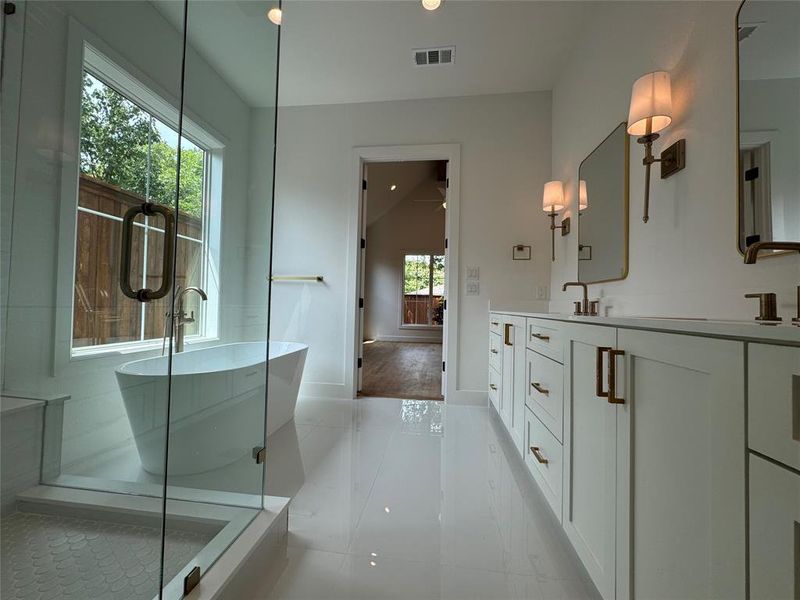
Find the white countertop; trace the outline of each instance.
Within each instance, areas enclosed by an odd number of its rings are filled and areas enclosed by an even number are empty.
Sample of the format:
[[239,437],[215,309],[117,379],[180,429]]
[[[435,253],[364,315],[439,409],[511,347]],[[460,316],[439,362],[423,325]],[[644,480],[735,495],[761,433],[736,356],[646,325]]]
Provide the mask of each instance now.
[[568,322],[589,324],[632,329],[639,329],[711,337],[784,344],[800,345],[800,327],[785,322],[779,325],[767,325],[752,321],[742,321],[686,318],[651,317],[647,316],[603,317],[578,316],[566,314],[529,312],[502,306],[491,307],[490,312],[495,313]]

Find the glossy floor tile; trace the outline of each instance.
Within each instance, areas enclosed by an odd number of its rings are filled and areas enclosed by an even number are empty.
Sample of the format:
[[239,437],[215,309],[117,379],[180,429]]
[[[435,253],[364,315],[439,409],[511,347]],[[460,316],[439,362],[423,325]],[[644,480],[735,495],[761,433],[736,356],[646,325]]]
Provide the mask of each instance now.
[[305,479],[290,506],[288,561],[275,586],[261,592],[261,598],[317,598],[580,599],[597,597],[547,505],[528,478],[526,469],[485,407],[446,407],[443,402],[378,398],[351,400],[306,399],[297,406],[296,427],[305,429],[299,443]]

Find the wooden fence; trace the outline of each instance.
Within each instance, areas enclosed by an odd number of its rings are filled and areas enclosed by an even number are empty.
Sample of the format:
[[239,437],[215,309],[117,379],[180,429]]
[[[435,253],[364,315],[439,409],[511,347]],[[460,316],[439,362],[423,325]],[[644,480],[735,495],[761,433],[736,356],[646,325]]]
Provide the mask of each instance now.
[[[169,297],[145,305],[143,320],[141,303],[123,296],[119,286],[119,262],[121,227],[121,219],[128,209],[145,201],[143,197],[82,174],[79,183],[79,207],[87,210],[78,210],[74,298],[73,333],[73,347],[160,338],[163,332]],[[202,244],[180,238],[177,244],[176,285],[200,285]],[[146,256],[147,272],[145,287],[155,289],[159,287],[165,234],[149,229]],[[142,287],[145,259],[144,228],[134,226],[131,272],[131,284],[134,289]],[[202,223],[200,219],[181,213],[178,222],[178,234],[202,240]],[[150,225],[164,229],[160,218],[151,218]],[[135,222],[143,224],[145,219],[141,214]]]
[[434,325],[441,325],[440,308],[443,296],[430,296],[411,294],[405,294],[403,301],[403,324],[408,325],[428,325],[428,315],[430,310]]

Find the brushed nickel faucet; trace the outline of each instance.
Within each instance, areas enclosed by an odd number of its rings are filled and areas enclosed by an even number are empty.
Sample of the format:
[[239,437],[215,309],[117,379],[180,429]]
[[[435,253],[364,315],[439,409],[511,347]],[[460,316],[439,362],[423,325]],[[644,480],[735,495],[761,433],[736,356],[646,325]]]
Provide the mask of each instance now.
[[800,242],[765,241],[758,242],[755,242],[747,246],[744,255],[744,264],[756,264],[758,257],[758,252],[761,250],[783,250],[800,252]]
[[195,292],[201,297],[202,301],[207,301],[207,295],[205,291],[198,287],[190,286],[179,291],[177,297],[177,310],[174,316],[175,342],[175,352],[179,353],[184,351],[185,326],[195,322],[193,310],[188,316],[184,309],[184,302],[186,295],[190,292]]
[[775,293],[752,293],[748,294],[745,294],[745,298],[755,298],[759,299],[759,315],[755,317],[755,321],[762,321],[775,323],[782,320],[777,313],[777,297]]
[[583,292],[583,297],[581,302],[575,302],[575,310],[574,315],[579,316],[583,315],[586,316],[590,315],[590,310],[588,298],[588,285],[582,282],[577,281],[575,282],[567,282],[563,284],[562,291],[565,293],[568,287],[581,287]]

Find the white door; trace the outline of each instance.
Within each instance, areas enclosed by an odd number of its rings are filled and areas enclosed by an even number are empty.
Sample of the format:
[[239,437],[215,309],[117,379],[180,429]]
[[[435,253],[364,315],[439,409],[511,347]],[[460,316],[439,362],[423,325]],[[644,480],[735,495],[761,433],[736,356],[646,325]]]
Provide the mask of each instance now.
[[[563,526],[577,553],[603,598],[609,600],[615,597],[616,460],[617,406],[598,394],[597,384],[602,385],[602,391],[608,392],[608,349],[616,348],[616,329],[608,327],[577,325],[565,325],[565,401]],[[598,352],[603,358],[602,368],[598,369]]]
[[800,598],[800,474],[781,465],[773,463],[751,454],[750,459],[750,598],[761,600],[783,600]]
[[367,173],[367,165],[365,162],[362,166],[361,198],[359,222],[360,230],[359,270],[358,305],[358,325],[356,342],[357,344],[357,391],[361,393],[363,380],[364,336],[365,296],[365,274],[366,252],[367,208],[367,196],[368,192]]
[[624,388],[618,393],[625,401],[618,405],[618,496],[617,598],[743,599],[745,595],[745,479],[744,344],[737,342],[671,334],[619,329],[617,347],[626,354],[617,363],[624,366]]

